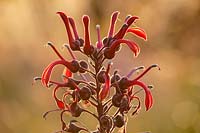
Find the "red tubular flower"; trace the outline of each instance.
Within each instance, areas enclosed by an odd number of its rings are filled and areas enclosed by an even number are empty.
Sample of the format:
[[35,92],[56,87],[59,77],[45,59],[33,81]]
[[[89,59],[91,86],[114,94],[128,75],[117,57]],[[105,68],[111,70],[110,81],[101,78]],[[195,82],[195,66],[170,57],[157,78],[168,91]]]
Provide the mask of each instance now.
[[67,16],[62,12],[57,12],[57,15],[58,13],[61,17],[65,25],[67,31],[69,43],[71,49],[74,50],[80,50],[80,47],[75,44],[74,41],[75,41],[72,35],[71,30],[69,25],[69,21]]
[[73,30],[75,39],[78,40],[79,38],[78,34],[75,23],[73,19],[74,18],[68,17],[68,19],[70,23]]
[[112,64],[110,62],[107,67],[107,69],[104,76],[105,78],[105,84],[103,88],[100,92],[99,94],[100,98],[101,101],[106,98],[106,97],[108,94],[110,90],[110,79],[109,74],[110,68]]
[[135,28],[130,28],[126,31],[132,33],[144,39],[145,40],[147,40],[147,35],[144,30],[138,27],[133,27]]
[[70,70],[72,71],[70,72],[76,72],[78,71],[77,64],[75,67],[75,65],[73,67],[73,63],[74,65],[75,63],[77,61],[73,60],[72,62],[68,62],[64,60],[59,60],[55,61],[51,63],[47,66],[43,72],[42,77],[41,76],[42,80],[41,78],[43,85],[44,85],[48,87],[48,83],[53,69],[56,65],[60,64],[65,66]]
[[104,51],[104,55],[107,59],[111,59],[115,56],[115,52],[118,45],[119,46],[121,43],[126,44],[127,44],[129,48],[133,51],[135,56],[137,56],[139,54],[140,50],[139,46],[135,43],[135,42],[123,39],[120,39],[115,41],[111,44],[110,48],[108,48]]
[[57,90],[62,86],[58,85],[54,88],[53,92],[53,96],[55,100],[57,105],[60,109],[64,109],[65,107],[65,106],[64,102],[58,99],[56,95]]
[[97,44],[96,44],[98,49],[101,49],[103,45],[102,42],[100,35],[100,25],[96,25],[97,35],[98,39]]
[[108,36],[108,38],[111,38],[113,36],[115,28],[115,24],[118,17],[119,13],[120,12],[116,11],[112,13],[111,18],[110,26]]
[[148,87],[142,82],[135,80],[134,79],[131,83],[131,85],[137,85],[143,88],[145,92],[145,101],[146,111],[147,111],[152,107],[153,103],[153,99],[150,91]]
[[116,39],[122,39],[126,33],[127,31],[127,30],[135,20],[139,19],[139,18],[135,16],[131,16],[133,17],[128,18],[126,22],[114,37]]
[[90,39],[89,26],[90,20],[89,16],[85,15],[83,16],[83,20],[85,35],[85,44],[83,49],[85,54],[90,55],[91,55],[93,51],[92,50]]

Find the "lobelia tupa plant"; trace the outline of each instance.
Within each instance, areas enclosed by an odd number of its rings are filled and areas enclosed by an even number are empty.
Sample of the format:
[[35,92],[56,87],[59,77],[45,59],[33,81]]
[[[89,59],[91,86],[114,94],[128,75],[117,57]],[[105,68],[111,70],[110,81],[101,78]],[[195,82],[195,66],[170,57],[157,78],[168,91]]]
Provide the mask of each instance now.
[[[147,40],[147,36],[144,30],[136,26],[132,27],[130,26],[139,18],[135,16],[127,16],[122,26],[117,33],[115,30],[115,25],[118,18],[119,12],[117,11],[112,13],[108,35],[101,40],[100,33],[100,27],[98,24],[96,27],[98,39],[95,47],[90,40],[90,28],[89,30],[90,18],[85,14],[82,19],[84,27],[84,38],[81,38],[78,34],[75,23],[73,18],[66,15],[62,12],[57,13],[63,21],[66,28],[69,44],[70,45],[64,45],[68,50],[72,58],[71,61],[66,60],[58,51],[53,44],[49,42],[48,44],[57,55],[58,59],[49,64],[44,70],[41,77],[36,77],[35,80],[41,80],[42,84],[43,85],[48,88],[54,85],[53,94],[57,107],[58,108],[47,112],[43,115],[44,119],[51,112],[57,111],[60,112],[60,117],[62,128],[59,132],[66,132],[77,133],[81,131],[96,133],[112,133],[117,128],[121,128],[124,133],[126,133],[127,113],[132,110],[132,115],[136,115],[141,107],[141,99],[136,95],[144,89],[144,99],[146,110],[147,111],[153,106],[153,100],[151,92],[151,87],[140,80],[145,74],[153,68],[156,67],[160,69],[158,65],[152,65],[145,69],[144,66],[135,67],[130,73],[125,76],[121,76],[116,69],[113,74],[110,74],[110,70],[112,66],[112,62],[108,62],[104,67],[104,61],[114,59],[115,55],[120,51],[120,44],[126,44],[137,58],[141,48],[133,41],[123,38],[129,33],[136,35],[142,39]],[[87,113],[96,119],[99,123],[95,131],[91,131],[77,120],[72,120],[68,123],[64,122],[63,114],[68,113],[73,117],[78,117],[83,113]],[[64,70],[62,74],[62,82],[52,81],[51,77],[53,70],[58,65],[64,65]],[[73,52],[75,51],[80,52],[88,58],[88,61],[82,60],[78,61]],[[90,105],[96,109],[96,112],[90,112],[84,104]],[[144,70],[134,78],[130,78],[132,74],[138,72],[138,70]],[[85,74],[89,75],[95,80],[89,81],[85,78]],[[57,92],[62,88],[62,98],[57,97]],[[77,73],[81,78],[81,80],[76,79],[72,76]],[[113,106],[117,111],[111,115],[110,111]],[[113,89],[114,94],[110,94],[110,89]],[[138,91],[135,86],[142,87]]]

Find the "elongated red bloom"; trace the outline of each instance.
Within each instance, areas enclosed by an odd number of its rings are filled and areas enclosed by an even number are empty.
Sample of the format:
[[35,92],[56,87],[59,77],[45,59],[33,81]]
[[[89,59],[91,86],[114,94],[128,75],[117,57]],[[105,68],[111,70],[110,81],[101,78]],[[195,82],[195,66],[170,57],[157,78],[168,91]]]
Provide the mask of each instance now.
[[114,33],[115,28],[115,24],[117,20],[119,13],[117,10],[115,13],[114,11],[111,17],[110,28],[109,29],[108,38],[112,37]]
[[42,81],[43,85],[48,86],[48,84],[52,71],[55,66],[60,64],[66,66],[68,69],[73,70],[74,69],[71,63],[64,60],[57,60],[53,62],[48,65],[43,72],[41,79],[42,77]]
[[73,48],[73,46],[74,38],[73,38],[69,24],[69,21],[67,16],[62,12],[57,12],[57,15],[58,13],[61,17],[65,25],[67,31],[69,43],[71,48]]
[[75,23],[73,19],[74,18],[68,17],[68,19],[70,23],[73,30],[75,39],[78,40],[79,38],[79,37],[76,27]]
[[60,109],[64,109],[65,107],[65,106],[64,102],[58,99],[56,95],[57,90],[62,86],[57,85],[54,89],[53,92],[53,96],[55,99],[57,105]]
[[149,89],[143,82],[138,81],[134,81],[130,84],[135,85],[137,85],[143,88],[145,92],[145,101],[146,111],[147,111],[152,107],[153,103],[153,99],[151,93]]
[[85,35],[85,42],[84,49],[83,49],[85,53],[85,54],[90,55],[92,52],[91,46],[90,42],[91,44],[90,40],[89,25],[90,21],[89,16],[85,15],[84,17],[83,15],[83,20]]
[[105,99],[108,94],[110,90],[110,83],[109,70],[110,72],[111,63],[109,63],[106,71],[104,76],[105,80],[105,84],[103,88],[100,92],[99,97],[100,95],[100,100],[101,100]]
[[138,55],[140,51],[140,48],[139,47],[135,42],[123,39],[119,39],[117,40],[114,42],[113,42],[111,46],[108,50],[109,51],[105,51],[107,52],[103,54],[107,57],[106,58],[110,59],[114,57],[116,49],[120,44],[127,44],[128,46],[134,54],[135,56],[139,56]]
[[103,45],[100,34],[100,25],[96,25],[97,34],[97,38],[98,38],[97,44],[96,44],[98,49],[101,49]]
[[113,37],[117,39],[121,39],[125,36],[127,29],[133,24],[131,23],[135,22],[135,20],[139,19],[139,18],[135,16],[130,16],[132,17],[128,18],[126,22],[119,31],[119,32]]
[[147,40],[147,35],[144,30],[138,27],[133,27],[135,28],[130,28],[126,31],[129,32],[130,32],[144,39],[145,40]]

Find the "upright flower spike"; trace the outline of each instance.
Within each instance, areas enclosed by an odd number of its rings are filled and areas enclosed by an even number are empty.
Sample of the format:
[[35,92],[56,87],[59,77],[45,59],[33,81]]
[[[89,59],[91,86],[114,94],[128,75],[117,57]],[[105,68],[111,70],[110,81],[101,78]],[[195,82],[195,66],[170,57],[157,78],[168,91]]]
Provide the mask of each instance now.
[[65,25],[67,32],[69,43],[71,49],[75,51],[76,50],[80,50],[80,46],[76,45],[77,44],[73,42],[75,41],[72,35],[69,23],[68,17],[62,12],[57,12],[57,15],[58,13],[61,17]]
[[91,45],[90,39],[89,26],[90,20],[89,16],[85,15],[83,17],[84,31],[85,40],[85,44],[83,49],[85,54],[87,55],[91,55],[93,53],[93,49]]
[[[145,69],[143,66],[136,67],[130,71],[126,76],[120,75],[116,69],[111,76],[110,74],[112,62],[108,63],[106,67],[104,64],[109,59],[113,59],[116,53],[120,51],[121,44],[127,44],[136,58],[139,53],[141,48],[133,41],[128,39],[124,39],[125,35],[130,33],[147,41],[147,36],[144,30],[138,27],[130,27],[139,17],[128,15],[123,24],[119,30],[115,34],[115,27],[119,14],[118,10],[111,14],[110,26],[106,37],[102,41],[100,34],[100,26],[96,25],[97,37],[96,46],[91,45],[90,36],[90,18],[86,15],[82,18],[84,29],[84,41],[78,34],[77,29],[73,18],[65,15],[63,12],[58,12],[65,25],[69,42],[69,46],[65,44],[64,46],[67,47],[68,51],[72,58],[72,61],[67,61],[59,52],[50,41],[48,44],[59,58],[51,63],[44,69],[41,78],[36,76],[35,80],[41,80],[42,84],[47,87],[54,86],[52,94],[57,106],[57,109],[51,110],[44,114],[44,118],[49,112],[60,111],[61,121],[62,127],[60,132],[69,132],[78,133],[82,130],[87,132],[104,133],[114,133],[116,127],[121,128],[122,126],[123,133],[127,133],[126,127],[127,123],[126,116],[133,106],[134,110],[132,115],[137,114],[141,107],[141,102],[139,94],[137,93],[144,92],[144,102],[146,110],[147,111],[153,107],[153,99],[150,86],[141,81],[141,78],[149,72],[152,68],[156,67],[160,69],[158,65],[152,65]],[[79,123],[78,125],[75,124],[79,121],[72,120],[68,123],[65,123],[63,116],[64,112],[69,112],[72,117],[78,117],[83,113],[87,113],[96,119],[99,123],[96,131],[90,131]],[[61,65],[65,67],[62,76],[64,78],[60,82],[51,80],[52,73],[55,67]],[[74,51],[79,52],[88,58],[86,60],[77,60],[73,52]],[[90,103],[90,106],[95,108],[96,112],[89,111],[86,106],[82,108],[81,104],[85,105],[86,103]],[[113,107],[117,108],[117,112],[113,115],[111,115],[110,111]],[[132,75],[139,71],[143,71],[131,80]],[[114,94],[109,90],[114,87]],[[91,78],[85,78],[86,74],[91,76]],[[134,88],[136,86],[142,87],[138,90]],[[82,76],[82,79],[76,79],[77,76]],[[58,91],[62,96],[60,99],[58,96]],[[73,77],[74,72],[79,75]],[[59,91],[60,88],[63,91]],[[133,103],[136,99],[137,101]]]

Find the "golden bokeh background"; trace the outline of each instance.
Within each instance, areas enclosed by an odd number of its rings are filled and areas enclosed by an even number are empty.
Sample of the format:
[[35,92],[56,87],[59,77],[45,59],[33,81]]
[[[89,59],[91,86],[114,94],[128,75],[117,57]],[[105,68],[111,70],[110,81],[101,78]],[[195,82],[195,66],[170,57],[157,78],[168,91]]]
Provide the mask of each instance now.
[[[82,15],[87,14],[91,17],[91,35],[93,43],[95,43],[96,37],[95,25],[100,23],[102,36],[106,36],[111,13],[117,10],[121,12],[117,27],[120,27],[126,15],[129,14],[140,16],[140,20],[136,24],[145,29],[148,35],[148,41],[145,42],[130,35],[128,37],[135,40],[141,47],[141,52],[138,58],[134,58],[130,50],[125,45],[114,61],[114,68],[119,68],[121,74],[127,74],[133,67],[141,65],[147,66],[155,63],[160,65],[162,71],[153,70],[142,79],[148,84],[153,84],[155,87],[153,91],[154,101],[154,107],[146,113],[143,108],[138,116],[129,119],[128,128],[128,133],[139,133],[147,131],[154,133],[200,133],[200,48],[200,0],[0,0],[0,9],[1,13],[0,18],[0,133],[50,133],[60,129],[59,115],[56,113],[51,114],[46,121],[42,119],[42,113],[55,108],[54,102],[51,96],[51,91],[43,87],[38,82],[32,86],[32,80],[34,76],[40,76],[45,66],[53,60],[57,58],[50,48],[43,47],[47,41],[52,41],[69,60],[66,50],[61,50],[62,43],[68,42],[64,26],[61,20],[55,13],[58,11],[63,11],[75,18],[80,35],[83,35],[82,21],[81,20]],[[80,118],[92,129],[96,128],[96,123],[91,119],[84,115]],[[55,73],[55,79],[58,74]],[[66,120],[71,118],[67,116]]]

